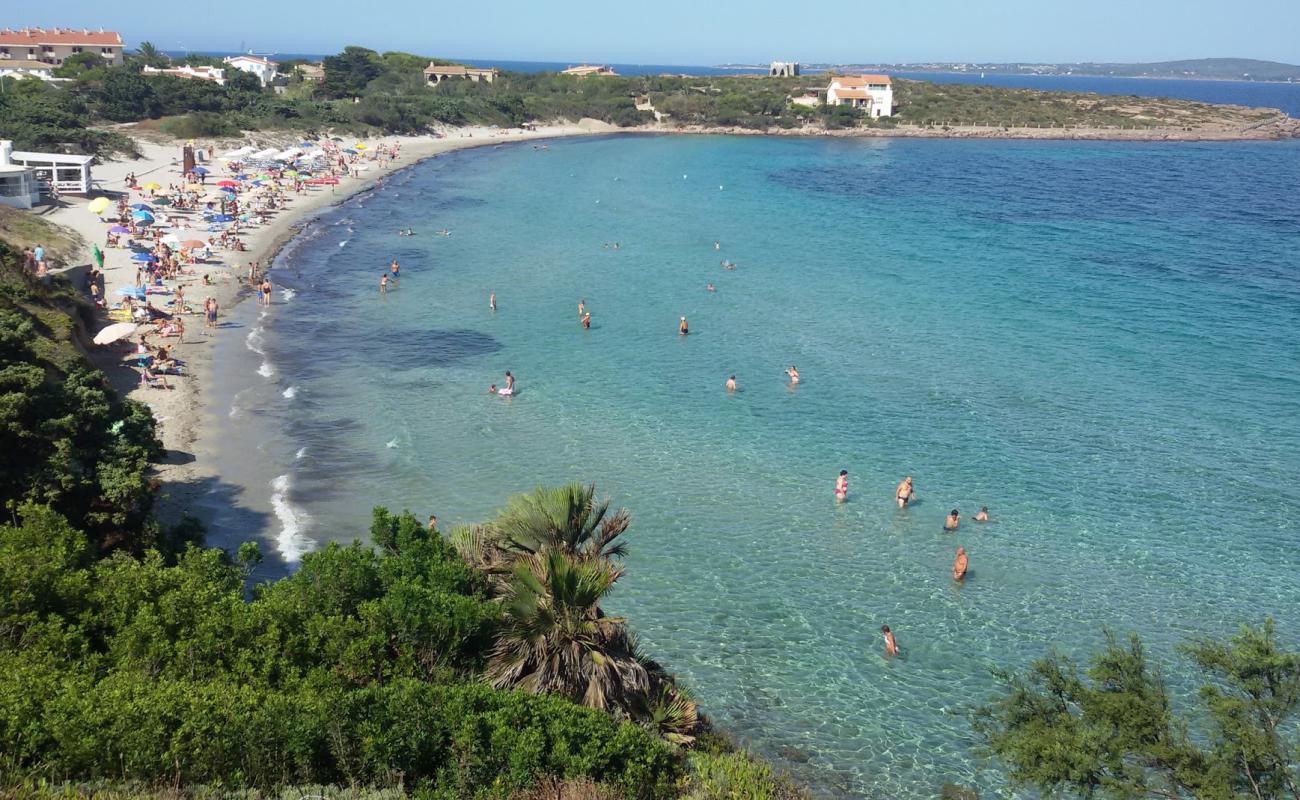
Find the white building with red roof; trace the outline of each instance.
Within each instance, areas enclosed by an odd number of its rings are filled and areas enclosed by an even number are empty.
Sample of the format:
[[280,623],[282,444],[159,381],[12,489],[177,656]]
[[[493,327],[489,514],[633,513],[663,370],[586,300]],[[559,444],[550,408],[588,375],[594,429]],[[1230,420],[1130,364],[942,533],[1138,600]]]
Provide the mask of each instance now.
[[259,78],[264,88],[270,81],[276,77],[278,70],[278,63],[262,57],[249,54],[225,58],[224,62],[228,67],[253,74]]
[[892,80],[888,75],[868,74],[855,76],[833,76],[827,90],[826,101],[828,105],[845,105],[862,109],[872,118],[892,116],[893,108]]
[[101,56],[108,64],[119,65],[123,63],[123,40],[118,32],[99,30],[62,28],[34,28],[12,29],[0,29],[0,60],[38,61],[56,66],[60,65],[70,56],[81,53],[91,53]]

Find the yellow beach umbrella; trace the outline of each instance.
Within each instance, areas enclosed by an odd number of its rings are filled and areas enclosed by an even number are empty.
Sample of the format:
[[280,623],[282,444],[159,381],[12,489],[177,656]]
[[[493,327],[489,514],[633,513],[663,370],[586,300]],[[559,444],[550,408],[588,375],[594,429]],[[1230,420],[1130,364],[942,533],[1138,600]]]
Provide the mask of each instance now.
[[140,187],[147,190],[157,190],[162,188],[161,185],[155,182],[150,182],[142,185],[144,186]]
[[99,197],[90,201],[87,206],[88,210],[93,214],[100,215],[110,206],[111,202],[109,198],[105,197]]
[[355,143],[354,148],[359,150],[363,150],[367,149],[367,146],[363,143]]

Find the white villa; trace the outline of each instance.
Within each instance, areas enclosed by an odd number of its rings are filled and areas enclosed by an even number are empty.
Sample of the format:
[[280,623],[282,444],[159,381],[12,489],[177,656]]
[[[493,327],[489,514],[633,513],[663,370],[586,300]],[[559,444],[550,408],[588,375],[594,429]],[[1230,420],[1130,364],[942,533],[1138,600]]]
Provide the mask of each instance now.
[[278,64],[265,58],[251,55],[241,55],[237,56],[224,58],[224,62],[228,67],[253,74],[259,78],[263,87],[267,86],[277,75]]
[[148,76],[168,76],[186,79],[211,81],[224,86],[224,69],[208,66],[195,66],[186,64],[174,67],[157,68],[149,66],[142,67],[142,74]]
[[826,93],[826,104],[831,105],[846,105],[865,110],[872,119],[892,115],[893,109],[893,94],[891,78],[887,75],[870,74],[854,76],[833,76]]

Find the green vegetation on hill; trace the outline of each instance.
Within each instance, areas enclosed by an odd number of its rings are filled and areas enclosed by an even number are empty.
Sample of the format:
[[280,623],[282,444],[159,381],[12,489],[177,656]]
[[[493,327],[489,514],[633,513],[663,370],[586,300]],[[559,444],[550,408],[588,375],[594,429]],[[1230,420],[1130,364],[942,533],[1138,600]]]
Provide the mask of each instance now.
[[[58,71],[73,82],[55,86],[33,79],[3,78],[5,92],[0,95],[0,136],[14,139],[20,148],[66,148],[95,154],[131,153],[133,144],[119,133],[93,128],[94,124],[159,120],[155,125],[171,135],[185,138],[234,135],[246,130],[416,134],[441,124],[518,126],[526,123],[591,118],[623,127],[653,123],[657,111],[669,126],[733,127],[754,130],[968,124],[996,126],[1170,128],[1182,130],[1207,126],[1245,127],[1276,115],[1269,112],[1246,112],[1200,103],[896,80],[896,117],[870,120],[853,108],[794,105],[791,98],[824,90],[826,76],[775,78],[747,76],[684,77],[680,76],[591,77],[503,72],[491,83],[452,79],[431,87],[422,74],[428,63],[447,63],[412,54],[351,47],[324,60],[324,80],[317,84],[289,65],[281,94],[264,88],[249,74],[229,69],[226,84],[140,73],[145,64],[166,64],[165,57],[143,47],[122,67],[107,67],[90,59],[70,59]],[[192,56],[187,63],[213,61]]]

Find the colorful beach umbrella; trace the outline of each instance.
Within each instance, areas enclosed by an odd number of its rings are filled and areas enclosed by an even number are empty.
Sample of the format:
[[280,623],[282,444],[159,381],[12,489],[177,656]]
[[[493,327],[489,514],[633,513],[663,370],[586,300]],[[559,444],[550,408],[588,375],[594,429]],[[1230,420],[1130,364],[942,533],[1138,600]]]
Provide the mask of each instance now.
[[180,247],[184,249],[197,249],[205,247],[206,243],[202,240],[192,239],[180,242]]
[[100,215],[111,205],[110,199],[106,197],[100,197],[92,200],[88,203],[87,207],[91,214]]
[[136,203],[138,204],[133,204],[129,207],[134,210],[147,211],[151,211],[152,207],[148,204],[142,203]]
[[131,229],[120,225],[110,227],[109,231],[110,233],[119,234],[127,234],[131,233]]
[[131,257],[131,261],[142,262],[149,262],[157,260],[152,254],[146,253],[137,253]]
[[231,180],[224,180],[217,183],[218,187],[236,187],[239,185],[237,181]]
[[155,198],[154,203],[157,205],[163,206],[167,206],[171,204],[172,200],[168,197],[163,197]]
[[352,146],[358,150],[364,150],[368,147],[363,143],[357,143]]
[[116,291],[120,295],[132,297],[140,300],[144,300],[146,296],[145,290],[141,287],[122,287]]
[[209,174],[209,170],[206,168],[201,166],[197,166],[192,168],[191,172],[195,174],[204,175]]
[[161,185],[155,182],[148,182],[150,183],[143,184],[141,188],[147,190],[157,190],[162,188]]
[[224,214],[213,215],[210,219],[215,222],[224,223],[230,222],[234,220],[234,217]]

